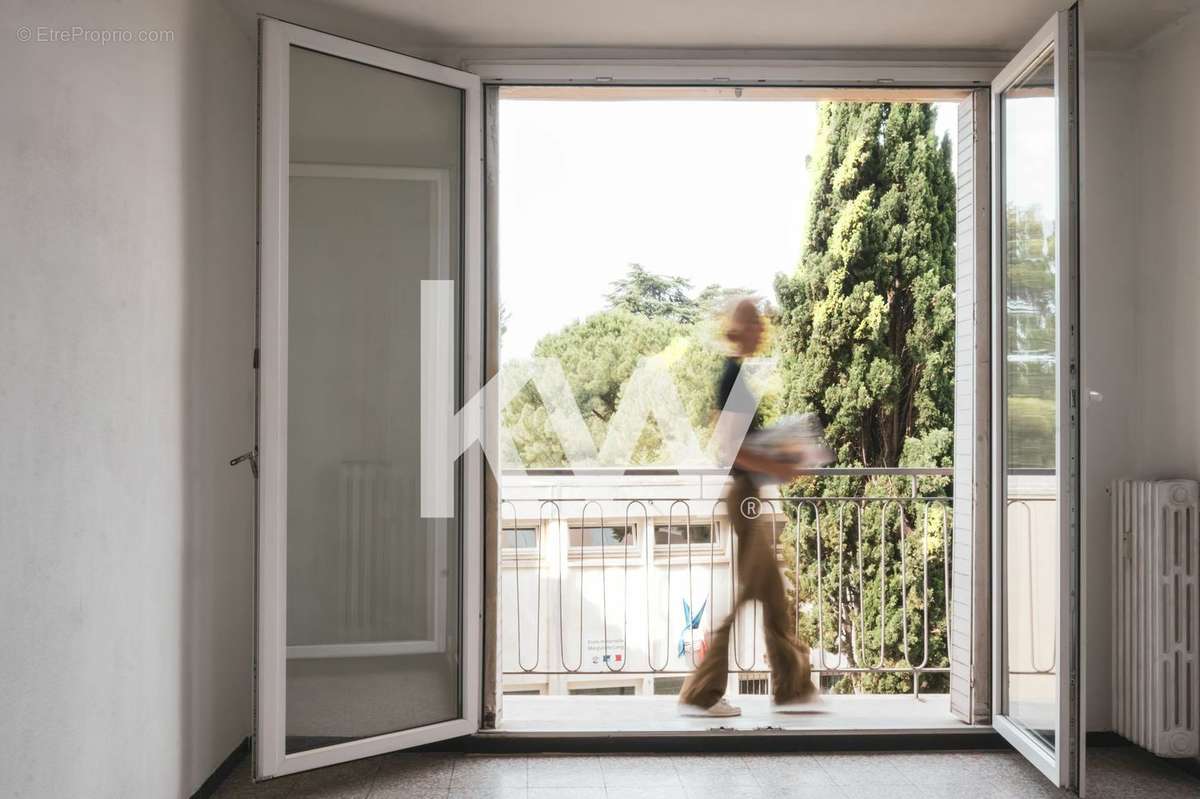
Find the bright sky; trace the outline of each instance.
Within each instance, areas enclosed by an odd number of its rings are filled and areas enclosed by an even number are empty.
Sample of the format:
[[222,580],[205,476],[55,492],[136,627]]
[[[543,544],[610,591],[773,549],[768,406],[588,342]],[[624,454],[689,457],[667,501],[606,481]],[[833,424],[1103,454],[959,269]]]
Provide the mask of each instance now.
[[1053,97],[1024,97],[1008,101],[1005,108],[1006,140],[1005,162],[1007,171],[1005,187],[1007,203],[1022,206],[1040,205],[1044,221],[1053,226],[1057,208],[1056,151],[1057,140],[1054,134],[1056,123],[1056,104]]
[[[610,283],[625,274],[629,263],[639,263],[652,272],[686,277],[697,291],[709,283],[745,287],[772,299],[774,274],[793,270],[800,256],[809,189],[806,161],[815,140],[817,103],[799,101],[581,101],[501,99],[499,123],[501,301],[510,316],[502,347],[503,359],[529,355],[540,337],[603,308]],[[955,103],[938,103],[937,136],[956,127]]]

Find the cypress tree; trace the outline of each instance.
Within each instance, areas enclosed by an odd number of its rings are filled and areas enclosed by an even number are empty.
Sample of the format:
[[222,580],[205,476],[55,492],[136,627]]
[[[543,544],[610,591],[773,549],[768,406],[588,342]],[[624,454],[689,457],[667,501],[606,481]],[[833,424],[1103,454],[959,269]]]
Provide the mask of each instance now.
[[[930,104],[829,102],[821,104],[816,146],[810,165],[812,188],[804,252],[795,274],[777,278],[779,352],[785,410],[818,412],[840,466],[889,467],[951,465],[953,416],[955,187],[949,140],[938,141],[934,132],[935,110]],[[825,565],[821,581],[816,574],[816,519],[812,507],[801,504],[785,538],[790,563],[800,563],[793,576],[801,634],[830,651],[840,651],[858,666],[877,666],[883,648],[885,665],[904,664],[903,641],[908,630],[910,664],[923,660],[923,566],[929,568],[930,665],[943,665],[946,649],[945,589],[940,560],[948,544],[949,511],[916,503],[866,503],[862,506],[826,507],[820,527]],[[787,491],[798,496],[906,496],[910,483],[901,479],[826,478],[800,480]],[[886,676],[839,682],[837,690],[903,691],[912,687],[906,677]],[[948,479],[921,479],[921,495],[947,495]],[[924,678],[924,687],[945,690],[945,680]],[[817,609],[824,614],[817,629]]]
[[939,143],[933,132],[935,112],[930,104],[822,103],[815,152],[811,165],[812,187],[809,224],[801,263],[795,275],[777,280],[786,407],[818,411],[827,426],[827,434],[843,465],[899,466],[910,438],[924,442],[922,455],[948,455],[953,415],[954,281],[954,225],[955,191],[948,139]]

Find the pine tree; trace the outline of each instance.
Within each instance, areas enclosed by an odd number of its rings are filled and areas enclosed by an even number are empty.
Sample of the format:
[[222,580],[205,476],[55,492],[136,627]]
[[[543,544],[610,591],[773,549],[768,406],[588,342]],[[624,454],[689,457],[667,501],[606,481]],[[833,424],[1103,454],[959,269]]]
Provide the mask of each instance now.
[[[804,253],[795,274],[777,279],[779,345],[785,409],[819,413],[840,466],[949,465],[952,454],[954,326],[954,236],[956,195],[949,140],[938,142],[934,132],[935,111],[930,104],[830,102],[820,107],[817,141],[810,167],[812,189]],[[815,514],[803,505],[785,540],[793,556],[798,544],[800,569],[793,575],[800,606],[814,609],[797,620],[803,634],[825,648],[847,654],[859,666],[877,665],[881,646],[888,666],[903,663],[904,629],[909,628],[910,662],[920,661],[923,618],[922,563],[930,568],[931,666],[945,656],[944,583],[940,561],[948,540],[948,515],[924,517],[925,507],[916,503],[864,503],[862,512],[826,513],[821,528],[826,571],[817,591]],[[827,478],[802,480],[790,491],[807,496],[905,496],[909,483],[898,479]],[[863,681],[872,690],[908,690],[908,680],[885,676]],[[947,480],[922,480],[922,494],[948,492]],[[816,630],[815,609],[823,611],[822,632]],[[831,565],[830,554],[841,551],[843,559]],[[881,556],[885,595],[879,594]],[[901,574],[901,546],[907,567]]]
[[626,311],[646,317],[671,319],[686,324],[697,322],[699,308],[697,301],[689,295],[691,283],[683,277],[659,275],[648,271],[638,263],[629,264],[628,271],[625,277],[612,282],[613,290],[605,296],[610,309]]

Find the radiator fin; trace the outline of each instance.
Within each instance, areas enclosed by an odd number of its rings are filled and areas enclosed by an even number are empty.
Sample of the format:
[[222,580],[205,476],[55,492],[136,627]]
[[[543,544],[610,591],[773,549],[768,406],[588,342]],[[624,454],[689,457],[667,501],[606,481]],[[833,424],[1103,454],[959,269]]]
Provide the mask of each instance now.
[[1157,755],[1165,757],[1200,757],[1200,691],[1196,679],[1200,671],[1200,515],[1200,484],[1187,480],[1144,481],[1118,480],[1112,486],[1113,553],[1114,575],[1112,595],[1113,627],[1113,704],[1117,733]]

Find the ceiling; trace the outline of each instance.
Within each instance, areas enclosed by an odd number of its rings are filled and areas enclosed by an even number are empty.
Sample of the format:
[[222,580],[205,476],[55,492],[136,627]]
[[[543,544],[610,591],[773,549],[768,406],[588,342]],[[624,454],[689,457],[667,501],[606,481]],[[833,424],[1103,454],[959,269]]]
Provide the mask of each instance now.
[[[624,48],[840,50],[1015,51],[1067,0],[291,0],[227,0],[244,11],[263,11],[304,24],[318,24],[323,17],[342,18],[346,27],[384,31],[395,43],[423,47],[620,47]],[[1131,49],[1200,5],[1200,0],[1083,0],[1084,27],[1089,48],[1116,51]]]

